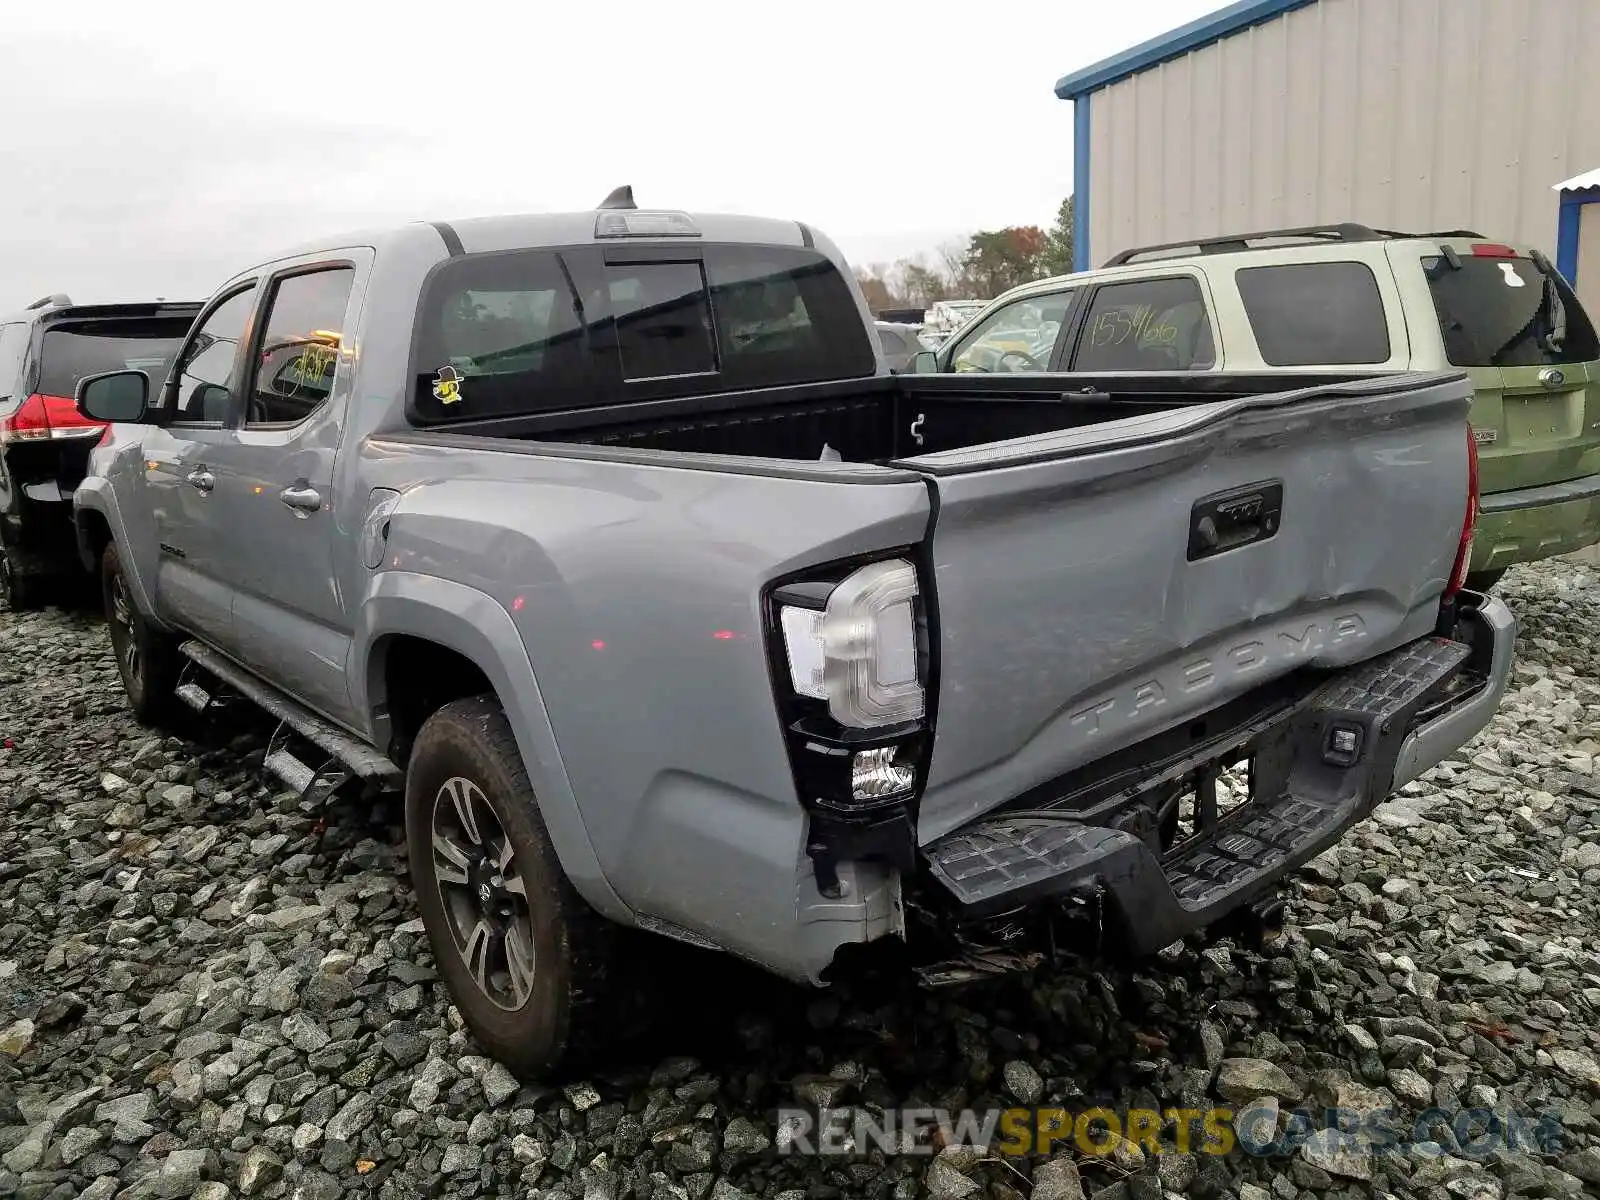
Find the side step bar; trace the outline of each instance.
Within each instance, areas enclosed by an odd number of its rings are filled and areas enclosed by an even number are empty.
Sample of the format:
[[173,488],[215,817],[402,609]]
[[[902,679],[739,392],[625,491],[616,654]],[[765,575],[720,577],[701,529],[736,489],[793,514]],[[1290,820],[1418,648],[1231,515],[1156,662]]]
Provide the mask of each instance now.
[[[204,644],[190,639],[181,644],[178,651],[197,667],[260,707],[287,727],[343,765],[350,775],[388,788],[398,788],[403,783],[403,771],[386,756],[313,713]],[[324,773],[300,761],[275,736],[262,766],[303,796]],[[178,690],[179,699],[201,714],[212,704],[213,696],[197,682],[186,682]]]

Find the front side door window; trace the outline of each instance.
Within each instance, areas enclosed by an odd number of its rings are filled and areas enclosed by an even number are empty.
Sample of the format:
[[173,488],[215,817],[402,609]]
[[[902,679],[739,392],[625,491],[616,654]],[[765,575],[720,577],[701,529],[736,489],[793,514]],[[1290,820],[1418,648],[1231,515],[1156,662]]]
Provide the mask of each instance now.
[[253,284],[222,301],[210,314],[182,351],[174,367],[175,396],[173,422],[183,424],[199,423],[220,424],[227,419],[232,396],[231,385],[237,352],[251,313],[256,292]]
[[1057,338],[1074,293],[1067,291],[1022,298],[1000,308],[981,320],[950,353],[948,369],[960,372],[1043,372],[1048,370]]

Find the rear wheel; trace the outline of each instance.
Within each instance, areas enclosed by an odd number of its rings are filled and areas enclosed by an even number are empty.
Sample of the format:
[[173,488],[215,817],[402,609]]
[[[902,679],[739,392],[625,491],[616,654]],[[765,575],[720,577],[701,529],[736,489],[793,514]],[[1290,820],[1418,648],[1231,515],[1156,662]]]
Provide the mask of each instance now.
[[1508,568],[1500,568],[1481,572],[1469,573],[1466,578],[1465,586],[1472,591],[1486,592],[1501,580],[1506,573]]
[[609,1019],[627,989],[616,977],[617,943],[624,932],[590,908],[566,878],[547,833],[510,727],[499,705],[486,696],[450,702],[427,719],[414,742],[406,777],[406,824],[412,879],[437,966],[473,1036],[488,1052],[523,1078],[534,1078],[584,1058],[618,1030]]
[[171,718],[179,672],[179,657],[174,640],[155,629],[137,607],[120,561],[116,546],[113,542],[105,547],[101,564],[102,591],[111,644],[130,707],[139,723],[157,726]]

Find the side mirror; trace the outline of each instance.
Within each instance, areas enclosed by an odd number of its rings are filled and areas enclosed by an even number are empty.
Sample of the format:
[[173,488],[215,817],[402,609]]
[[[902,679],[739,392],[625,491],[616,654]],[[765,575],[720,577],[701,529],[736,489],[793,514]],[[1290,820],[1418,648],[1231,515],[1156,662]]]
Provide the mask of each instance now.
[[908,373],[927,374],[938,373],[938,365],[936,353],[930,350],[920,350],[915,353],[911,360]]
[[140,423],[146,414],[150,389],[150,378],[145,372],[124,370],[88,377],[80,381],[75,393],[76,406],[81,416],[94,421],[117,423]]

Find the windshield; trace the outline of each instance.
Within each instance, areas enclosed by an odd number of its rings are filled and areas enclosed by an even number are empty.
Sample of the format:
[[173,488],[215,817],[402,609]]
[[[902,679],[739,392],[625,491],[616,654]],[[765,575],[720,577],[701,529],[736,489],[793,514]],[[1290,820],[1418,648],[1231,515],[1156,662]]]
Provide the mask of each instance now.
[[34,390],[48,396],[73,397],[82,378],[106,372],[131,369],[147,371],[153,385],[159,386],[191,321],[187,316],[175,319],[136,320],[123,322],[80,322],[46,328],[42,341],[39,379]]
[[1566,282],[1556,272],[1544,272],[1531,258],[1459,256],[1455,267],[1447,257],[1423,257],[1422,264],[1433,297],[1448,360],[1454,366],[1516,367],[1577,363],[1600,359],[1600,348],[1593,326]]

